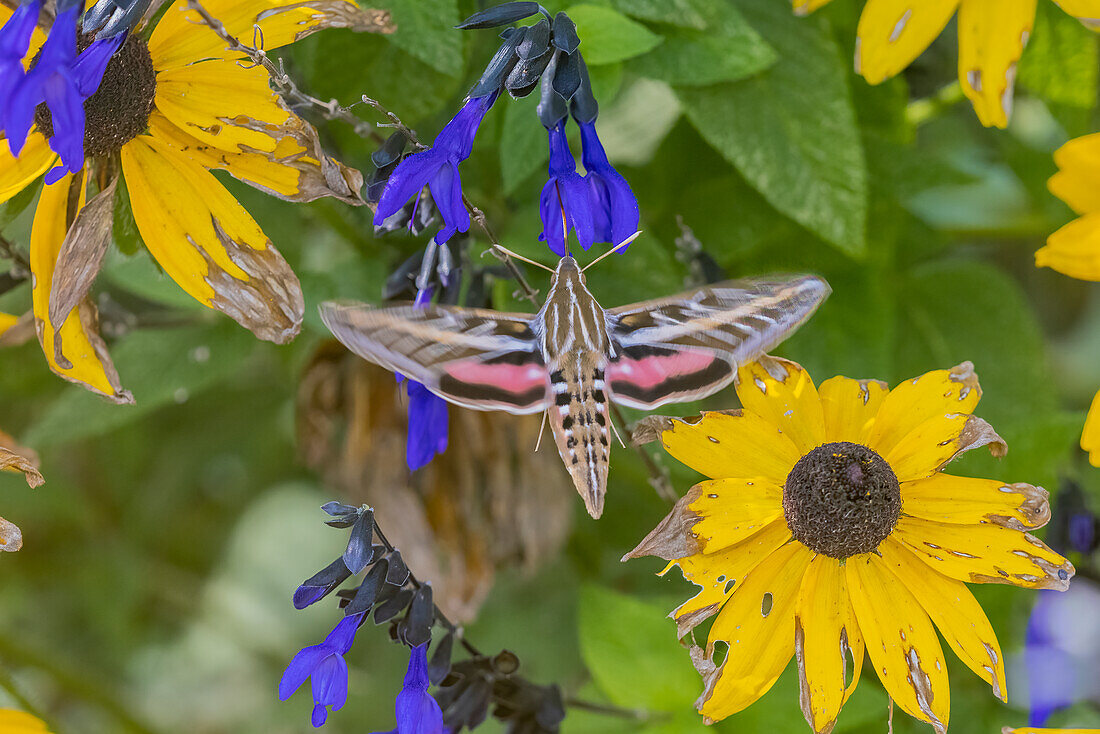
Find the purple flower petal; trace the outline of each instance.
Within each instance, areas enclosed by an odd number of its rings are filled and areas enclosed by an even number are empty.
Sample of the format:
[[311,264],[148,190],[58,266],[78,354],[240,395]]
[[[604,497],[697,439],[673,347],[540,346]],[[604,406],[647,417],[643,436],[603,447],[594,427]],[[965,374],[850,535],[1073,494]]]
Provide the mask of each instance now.
[[284,672],[279,685],[279,699],[285,701],[297,690],[314,671],[325,657],[332,654],[332,650],[323,643],[304,648],[296,654]]

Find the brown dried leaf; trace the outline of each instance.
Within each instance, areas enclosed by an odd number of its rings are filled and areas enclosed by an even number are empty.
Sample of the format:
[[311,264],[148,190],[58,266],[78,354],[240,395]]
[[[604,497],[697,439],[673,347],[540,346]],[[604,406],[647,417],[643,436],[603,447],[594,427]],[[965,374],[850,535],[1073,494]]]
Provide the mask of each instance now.
[[[44,484],[45,480],[37,468],[37,457],[28,456],[0,445],[0,470],[22,472],[30,488],[36,488]],[[0,434],[1,439],[7,434]]]
[[397,30],[389,10],[361,9],[352,3],[341,0],[304,0],[306,1],[268,10],[257,15],[256,22],[276,14],[299,8],[309,8],[319,11],[323,16],[320,21],[314,21],[295,36],[295,41],[300,40],[318,31],[328,28],[348,28],[356,32],[367,32],[385,34],[392,34]]
[[298,393],[298,442],[305,462],[319,470],[350,504],[371,503],[381,526],[418,576],[432,581],[436,603],[455,621],[472,619],[491,588],[496,569],[518,565],[530,573],[559,550],[567,535],[573,513],[572,486],[551,446],[545,444],[539,453],[533,451],[540,427],[539,416],[515,416],[451,408],[449,450],[411,476],[405,464],[406,424],[405,390],[397,385],[392,373],[362,361],[332,341],[320,349],[303,376]]
[[13,523],[1,517],[0,518],[0,551],[13,552],[20,550],[23,544],[21,530]]
[[702,551],[702,546],[692,533],[692,529],[700,518],[689,506],[702,495],[701,485],[696,485],[680,498],[666,517],[632,550],[621,558],[621,562],[645,556],[654,556],[670,561],[693,555]]

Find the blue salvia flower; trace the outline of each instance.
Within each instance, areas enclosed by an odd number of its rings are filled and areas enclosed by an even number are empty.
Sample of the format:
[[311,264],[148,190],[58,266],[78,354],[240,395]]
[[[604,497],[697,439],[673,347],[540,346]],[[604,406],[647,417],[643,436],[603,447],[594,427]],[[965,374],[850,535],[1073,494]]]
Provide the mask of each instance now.
[[32,0],[21,4],[13,13],[9,20],[0,29],[0,129],[5,129],[7,125],[6,120],[11,101],[11,95],[24,76],[23,60],[29,48],[30,40],[41,10],[41,0]]
[[386,734],[442,734],[448,730],[444,727],[441,707],[427,691],[429,685],[427,655],[427,642],[411,649],[408,668],[402,689],[396,698],[395,707],[397,727]]
[[626,180],[610,163],[596,132],[595,122],[579,122],[582,146],[582,160],[593,201],[596,241],[616,244],[622,242],[637,231],[640,217],[638,202]]
[[[437,455],[445,452],[449,442],[449,421],[446,401],[434,394],[419,382],[409,379],[407,383],[408,405],[408,423],[406,453],[406,461],[410,471],[415,471],[426,465]],[[418,290],[415,305],[424,306],[430,301],[432,293],[431,287]],[[406,379],[403,375],[398,375],[398,382]]]
[[432,147],[406,157],[391,174],[379,201],[374,220],[375,226],[380,226],[391,216],[401,209],[408,200],[419,195],[425,185],[429,187],[433,200],[445,222],[435,239],[441,243],[448,241],[455,233],[469,231],[470,218],[463,202],[461,182],[458,165],[470,156],[474,139],[480,123],[497,98],[499,91],[484,96],[467,99],[462,108],[437,136]]
[[566,239],[569,230],[574,229],[581,248],[587,251],[596,239],[596,221],[594,201],[588,182],[576,171],[576,164],[568,144],[565,131],[565,121],[561,120],[552,128],[548,130],[550,151],[549,170],[549,179],[542,190],[540,198],[540,212],[544,229],[539,239],[545,241],[553,252],[560,256],[567,254]]
[[297,653],[286,669],[279,685],[279,699],[286,701],[309,677],[311,681],[314,704],[311,720],[314,727],[320,727],[326,722],[329,706],[334,711],[338,710],[346,703],[348,691],[348,668],[343,656],[351,649],[355,634],[366,613],[345,615],[322,643],[304,648]]

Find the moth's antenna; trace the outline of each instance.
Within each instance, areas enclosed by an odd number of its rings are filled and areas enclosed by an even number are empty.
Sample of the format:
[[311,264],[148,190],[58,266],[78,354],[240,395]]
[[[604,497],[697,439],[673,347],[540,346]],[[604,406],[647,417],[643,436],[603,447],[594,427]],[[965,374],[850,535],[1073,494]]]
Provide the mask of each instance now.
[[618,244],[607,252],[597,258],[581,269],[581,272],[585,272],[594,265],[614,253],[630,244],[642,234],[641,230],[636,232]]
[[543,411],[542,418],[540,422],[540,429],[536,443],[535,452],[538,452],[541,444],[541,438],[544,432],[546,421],[548,415],[548,411]]
[[535,261],[522,256],[498,244],[494,244],[491,248],[499,250],[509,256],[540,268],[552,273],[555,273],[554,269]]

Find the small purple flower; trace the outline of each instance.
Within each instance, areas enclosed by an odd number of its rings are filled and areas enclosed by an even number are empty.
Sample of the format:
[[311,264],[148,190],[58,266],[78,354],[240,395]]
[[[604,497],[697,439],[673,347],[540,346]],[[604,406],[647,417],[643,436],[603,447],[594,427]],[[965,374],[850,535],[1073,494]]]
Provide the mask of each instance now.
[[402,160],[390,176],[379,201],[374,220],[375,226],[380,226],[391,216],[401,209],[408,200],[419,195],[424,186],[428,185],[435,204],[444,219],[444,227],[436,236],[438,242],[446,242],[457,231],[465,232],[469,230],[470,218],[462,199],[462,189],[458,165],[470,156],[477,130],[486,113],[496,100],[498,91],[489,95],[468,99],[452,120],[440,131],[432,147],[409,156]]
[[13,13],[9,20],[0,29],[0,129],[6,128],[6,119],[10,103],[10,96],[25,75],[22,62],[28,51],[31,37],[41,10],[41,0],[31,0],[20,5]]
[[327,707],[331,706],[333,711],[339,710],[347,700],[348,686],[348,667],[343,657],[351,648],[355,634],[363,618],[363,614],[345,615],[322,643],[302,649],[297,653],[288,666],[279,684],[279,699],[285,701],[310,677],[312,684],[312,695],[315,703],[312,714],[312,725],[320,728],[326,721],[328,713]]
[[427,642],[411,650],[408,668],[402,689],[396,698],[395,707],[397,727],[386,734],[442,734],[448,730],[444,728],[441,707],[427,691],[429,685],[427,655]]
[[540,214],[545,228],[539,239],[547,242],[551,250],[561,257],[567,253],[566,238],[570,227],[575,231],[581,248],[587,251],[596,240],[594,202],[588,182],[576,171],[576,164],[568,145],[564,120],[548,131],[550,152],[549,178],[542,191],[540,198]]
[[[406,387],[409,400],[406,461],[410,471],[415,471],[426,465],[437,455],[444,453],[448,445],[449,435],[449,424],[447,403],[420,383],[409,379]],[[414,304],[421,307],[428,303],[431,297],[431,288],[419,290]],[[404,376],[398,375],[398,382],[405,380]]]
[[609,162],[598,136],[593,122],[579,122],[582,146],[582,161],[586,171],[585,179],[589,184],[594,202],[594,213],[596,241],[617,244],[622,242],[637,231],[640,217],[638,202],[626,180]]

